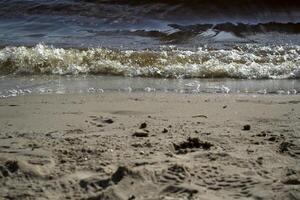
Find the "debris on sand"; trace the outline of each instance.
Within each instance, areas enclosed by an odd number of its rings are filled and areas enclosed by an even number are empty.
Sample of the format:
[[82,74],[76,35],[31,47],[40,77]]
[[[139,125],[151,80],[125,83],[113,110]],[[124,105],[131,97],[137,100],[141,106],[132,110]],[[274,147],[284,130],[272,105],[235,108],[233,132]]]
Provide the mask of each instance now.
[[145,129],[147,127],[147,123],[145,122],[141,124],[139,128],[141,129]]
[[195,115],[191,117],[193,118],[209,118],[205,115],[203,115],[199,114],[201,115]]
[[277,138],[276,136],[271,136],[268,140],[268,141],[273,142],[274,142],[278,139]]
[[300,185],[300,181],[296,176],[293,176],[289,177],[282,181],[283,184],[290,185]]
[[251,127],[248,123],[247,125],[244,125],[243,128],[244,131],[248,131],[252,128]]
[[162,132],[163,133],[168,133],[168,129],[164,128]]
[[148,137],[149,135],[148,131],[141,129],[140,129],[136,131],[135,132],[132,136],[137,137]]
[[114,122],[112,119],[108,118],[109,119],[104,119],[103,122],[109,124],[115,123]]
[[19,168],[18,162],[13,160],[14,161],[7,161],[5,164],[6,168],[12,173],[16,172]]
[[291,144],[287,142],[282,142],[279,147],[279,151],[280,153],[284,153],[284,152],[288,151],[288,148]]
[[202,141],[198,139],[200,138],[193,138],[189,137],[187,140],[179,144],[173,144],[175,150],[177,154],[185,154],[196,149],[210,150],[210,148],[214,145],[211,143],[206,141]]

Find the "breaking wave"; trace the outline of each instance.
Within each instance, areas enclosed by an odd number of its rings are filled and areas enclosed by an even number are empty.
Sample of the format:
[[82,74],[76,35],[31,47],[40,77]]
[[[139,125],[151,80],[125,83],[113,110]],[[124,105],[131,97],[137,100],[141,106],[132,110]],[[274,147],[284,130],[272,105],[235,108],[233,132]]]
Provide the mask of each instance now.
[[65,49],[39,44],[33,47],[6,47],[0,50],[0,72],[2,75],[7,74],[57,74],[61,75],[74,74],[104,74],[133,77],[151,77],[174,78],[221,78],[264,79],[275,79],[300,78],[300,46],[295,45],[279,46],[262,46],[251,44],[252,45],[237,46],[230,49],[214,49],[202,47],[194,51],[170,48],[166,48],[159,50],[117,50],[102,48],[95,48],[83,50],[77,49]]
[[263,45],[280,45],[288,43],[296,45],[300,45],[300,2],[293,0],[233,0],[229,1],[219,0],[98,0],[0,0],[0,46],[7,46],[31,46],[42,43],[63,47],[93,47],[102,46],[113,48],[125,47],[129,49],[148,48],[155,48],[161,45],[178,45],[182,47],[188,47],[201,46],[208,43],[216,46],[221,45],[249,43],[257,43]]
[[134,16],[157,16],[158,19],[176,19],[182,17],[193,17],[198,16],[207,18],[216,17],[233,17],[233,18],[245,16],[246,17],[253,17],[265,19],[274,19],[279,15],[280,19],[284,16],[283,20],[291,22],[296,20],[299,15],[299,11],[300,5],[299,1],[291,0],[233,0],[229,1],[219,0],[192,0],[188,1],[184,0],[59,0],[25,0],[21,1],[17,0],[2,0],[0,3],[0,16],[7,16],[24,14],[29,15],[43,14],[50,15],[70,15],[91,16],[101,18],[106,17],[104,18],[118,19],[122,18],[126,20]]

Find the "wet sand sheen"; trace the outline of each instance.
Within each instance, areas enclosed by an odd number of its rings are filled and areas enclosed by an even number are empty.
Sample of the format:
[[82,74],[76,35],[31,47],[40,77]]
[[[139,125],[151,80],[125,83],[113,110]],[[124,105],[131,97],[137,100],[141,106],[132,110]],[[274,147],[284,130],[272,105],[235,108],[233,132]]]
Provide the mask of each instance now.
[[299,142],[300,122],[300,99],[298,95],[292,96],[267,95],[263,96],[243,95],[192,95],[157,93],[107,93],[99,95],[35,95],[4,99],[0,103],[0,181],[2,186],[0,190],[0,198],[81,199],[232,199],[299,199],[300,168],[299,163],[300,147]]

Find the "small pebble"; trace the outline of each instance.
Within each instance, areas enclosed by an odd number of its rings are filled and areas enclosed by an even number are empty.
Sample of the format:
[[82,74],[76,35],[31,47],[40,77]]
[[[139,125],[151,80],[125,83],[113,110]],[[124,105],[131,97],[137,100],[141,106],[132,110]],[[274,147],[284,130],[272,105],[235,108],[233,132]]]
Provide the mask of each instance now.
[[138,137],[148,137],[149,135],[150,134],[146,131],[141,129],[139,130],[137,130],[133,135],[133,136]]
[[139,128],[142,129],[146,128],[147,126],[147,122],[146,124],[145,122],[141,124]]
[[251,126],[248,124],[243,126],[243,130],[247,131],[251,129]]

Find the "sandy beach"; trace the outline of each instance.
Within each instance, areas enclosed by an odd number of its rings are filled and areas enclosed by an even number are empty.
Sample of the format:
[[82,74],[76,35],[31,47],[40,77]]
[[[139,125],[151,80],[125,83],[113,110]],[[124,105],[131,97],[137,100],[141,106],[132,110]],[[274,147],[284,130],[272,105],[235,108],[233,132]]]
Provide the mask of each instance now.
[[233,200],[300,200],[300,0],[230,0],[52,0],[0,0],[0,200]]
[[0,185],[0,199],[105,199],[109,200],[158,199],[202,199],[206,200],[229,199],[300,199],[300,142],[300,100],[300,96],[260,95],[237,95],[211,94],[193,95],[162,93],[105,93],[100,95],[47,95],[27,96],[4,99],[0,100]]

